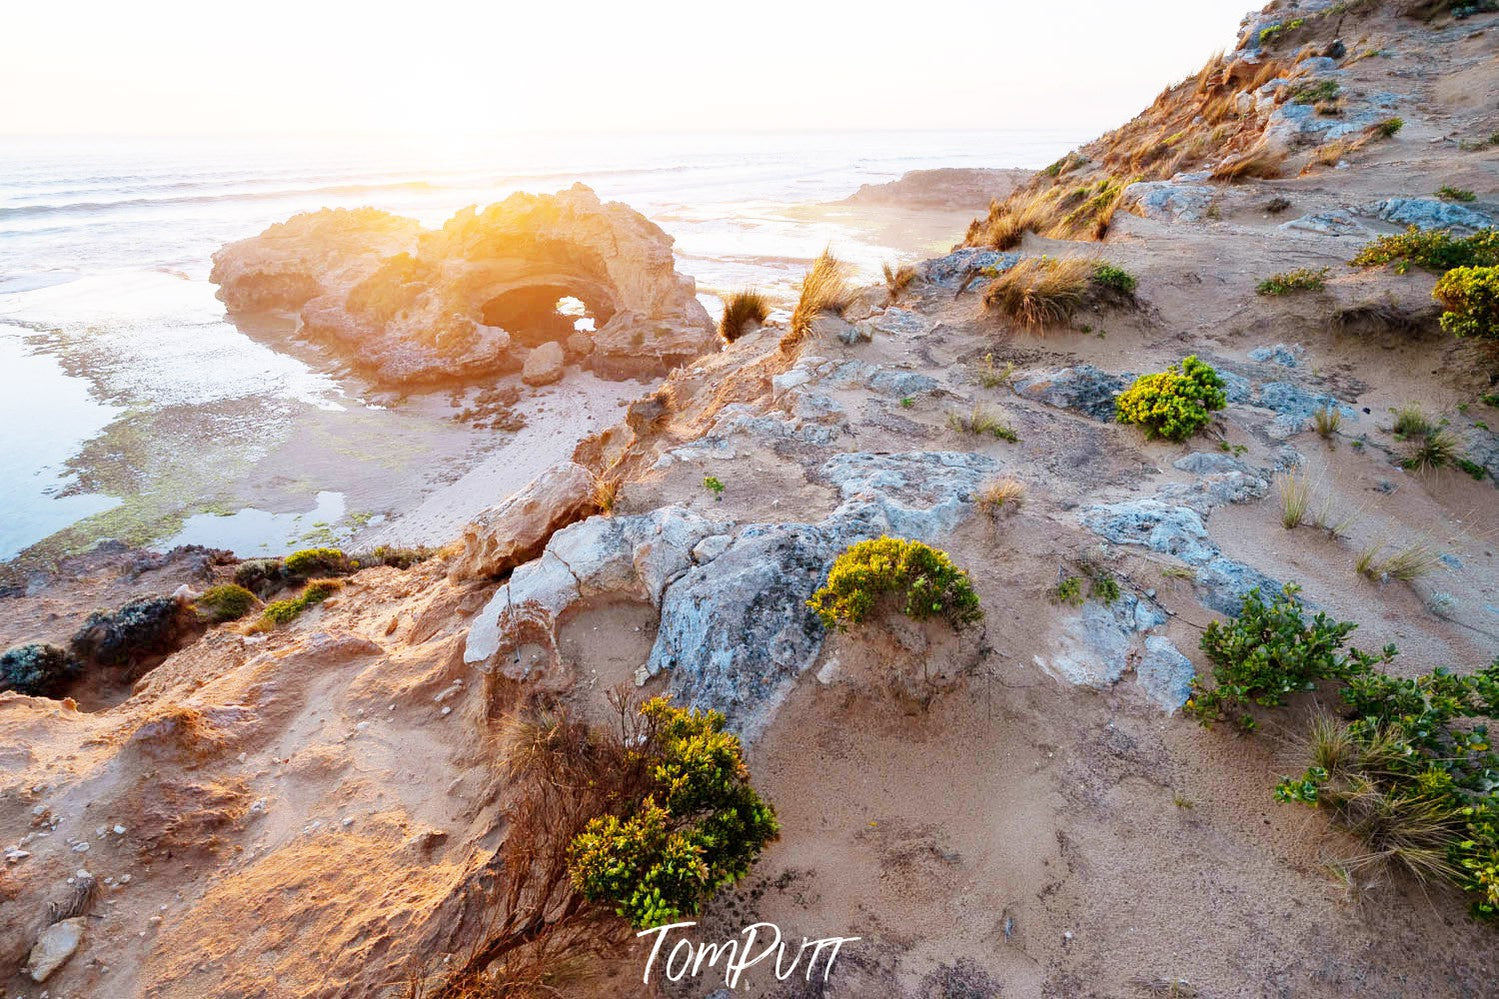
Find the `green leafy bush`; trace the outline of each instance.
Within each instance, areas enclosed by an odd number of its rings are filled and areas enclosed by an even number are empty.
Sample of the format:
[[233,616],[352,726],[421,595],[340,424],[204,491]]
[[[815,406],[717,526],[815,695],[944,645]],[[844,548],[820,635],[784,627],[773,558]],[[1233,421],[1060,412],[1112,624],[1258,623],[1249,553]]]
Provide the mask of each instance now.
[[1499,265],[1499,230],[1492,228],[1480,230],[1468,237],[1456,237],[1446,230],[1419,231],[1413,224],[1403,233],[1378,237],[1363,247],[1350,263],[1355,267],[1369,268],[1393,264],[1397,273],[1405,274],[1412,265],[1439,274],[1461,267],[1481,267]]
[[1341,691],[1348,721],[1322,720],[1313,729],[1310,766],[1300,777],[1281,779],[1275,793],[1278,800],[1329,808],[1335,820],[1366,841],[1377,858],[1394,861],[1424,880],[1451,882],[1470,894],[1475,915],[1485,919],[1499,915],[1499,799],[1494,795],[1499,758],[1493,750],[1488,724],[1499,712],[1499,665],[1499,660],[1476,674],[1461,677],[1442,669],[1414,678],[1400,678],[1372,670],[1354,670]]
[[1405,123],[1403,119],[1397,116],[1382,121],[1373,127],[1376,133],[1386,138],[1392,137],[1402,129]]
[[323,602],[345,584],[339,579],[322,579],[309,582],[297,597],[276,601],[266,605],[262,614],[261,625],[268,628],[290,622],[307,610]]
[[1223,380],[1211,366],[1190,355],[1179,366],[1174,365],[1166,371],[1142,376],[1116,400],[1118,422],[1143,425],[1148,436],[1180,441],[1194,435],[1210,422],[1212,412],[1223,409],[1227,403]]
[[1492,339],[1499,338],[1499,266],[1463,267],[1451,269],[1439,280],[1432,295],[1445,309],[1440,320],[1443,329],[1458,336],[1471,336]]
[[254,594],[247,589],[236,584],[224,584],[207,589],[194,603],[200,615],[209,621],[220,622],[233,621],[243,617],[251,610],[256,601]]
[[779,833],[774,811],[751,786],[739,738],[724,731],[725,717],[717,712],[688,711],[671,706],[665,697],[642,703],[638,711],[644,726],[626,742],[622,771],[645,773],[643,785],[600,817],[593,818],[571,842],[567,864],[574,888],[589,901],[610,904],[637,929],[653,927],[695,915],[716,890],[744,878],[756,857]]
[[1441,199],[1465,202],[1471,202],[1476,201],[1476,195],[1472,190],[1457,188],[1450,185],[1442,185],[1435,194]]
[[1114,294],[1124,299],[1132,299],[1137,287],[1137,280],[1130,272],[1112,264],[1102,262],[1095,267],[1092,278],[1093,283],[1100,289]]
[[289,577],[305,579],[315,576],[338,575],[347,573],[349,569],[348,562],[342,550],[326,547],[295,551],[283,560],[282,566]]
[[1193,695],[1186,703],[1186,712],[1206,724],[1233,716],[1246,731],[1256,725],[1248,710],[1250,705],[1280,706],[1289,693],[1313,690],[1317,681],[1345,677],[1375,660],[1355,650],[1342,654],[1343,643],[1357,626],[1349,622],[1335,623],[1319,612],[1308,625],[1295,586],[1289,585],[1268,606],[1257,589],[1244,596],[1239,615],[1227,622],[1211,621],[1202,637],[1200,646],[1212,664],[1213,685],[1209,688],[1198,679],[1193,680]]
[[33,643],[9,649],[0,656],[0,691],[11,691],[34,696],[53,696],[63,690],[81,671],[81,665],[67,650],[45,643]]
[[917,620],[939,615],[957,629],[982,619],[978,598],[965,571],[955,566],[946,553],[919,542],[885,536],[854,544],[836,559],[826,582],[806,604],[816,612],[826,627],[842,630],[864,621],[882,596],[894,593],[904,598],[903,613]]
[[1279,296],[1299,291],[1311,291],[1322,290],[1325,286],[1325,278],[1330,268],[1317,269],[1301,268],[1296,270],[1273,275],[1261,281],[1257,288],[1258,294]]
[[1323,78],[1318,80],[1304,83],[1293,89],[1290,98],[1293,103],[1301,105],[1312,105],[1336,99],[1341,93],[1341,86],[1335,81],[1328,78]]

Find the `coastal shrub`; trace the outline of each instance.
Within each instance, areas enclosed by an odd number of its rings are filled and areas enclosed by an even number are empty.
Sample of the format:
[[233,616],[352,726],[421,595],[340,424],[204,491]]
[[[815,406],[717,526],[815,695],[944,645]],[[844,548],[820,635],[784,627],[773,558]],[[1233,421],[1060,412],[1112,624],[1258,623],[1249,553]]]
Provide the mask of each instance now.
[[753,789],[739,738],[724,731],[725,717],[716,711],[680,710],[663,697],[644,702],[638,709],[639,722],[621,741],[621,771],[638,776],[627,784],[628,796],[611,804],[608,813],[594,818],[571,840],[567,865],[573,886],[587,901],[611,905],[638,930],[696,915],[713,893],[742,879],[765,846],[778,837],[779,829],[773,808]]
[[1385,861],[1397,864],[1425,882],[1450,882],[1469,894],[1476,917],[1490,919],[1499,913],[1499,800],[1494,791],[1499,759],[1492,747],[1489,725],[1499,712],[1499,662],[1463,677],[1441,668],[1414,678],[1395,677],[1375,670],[1354,671],[1341,688],[1345,719],[1323,718],[1314,723],[1309,741],[1309,765],[1301,776],[1282,778],[1275,790],[1276,799],[1327,808],[1335,822],[1361,838],[1372,851],[1356,863]]
[[1499,266],[1463,266],[1447,271],[1434,287],[1433,296],[1445,309],[1440,319],[1441,328],[1455,335],[1494,339],[1499,338]]
[[804,279],[799,299],[793,311],[788,331],[779,344],[786,350],[794,349],[810,333],[812,322],[825,311],[840,315],[852,302],[854,291],[850,282],[848,265],[834,257],[829,248],[817,257]]
[[1442,185],[1435,193],[1437,197],[1447,200],[1463,202],[1471,202],[1476,201],[1476,195],[1472,190],[1459,188],[1449,185]]
[[1068,575],[1059,580],[1052,592],[1053,599],[1058,603],[1076,607],[1081,606],[1084,601],[1083,588],[1083,580],[1079,577]]
[[1318,80],[1306,82],[1292,89],[1290,99],[1292,103],[1302,105],[1315,105],[1336,99],[1341,94],[1341,87],[1336,81],[1329,78],[1323,78]]
[[1105,262],[1100,262],[1095,267],[1092,277],[1093,285],[1102,291],[1113,295],[1123,300],[1133,301],[1137,285],[1137,279],[1127,271],[1115,265]]
[[23,694],[49,697],[58,694],[81,673],[81,663],[67,650],[45,643],[32,643],[9,649],[0,656],[0,691],[13,691]]
[[288,577],[297,578],[343,574],[349,571],[348,561],[341,550],[329,547],[318,547],[296,551],[290,554],[283,560],[282,567]]
[[720,501],[726,488],[724,483],[715,476],[706,476],[703,481],[703,485],[714,497],[716,501]]
[[1325,278],[1330,269],[1325,267],[1318,269],[1302,268],[1273,275],[1262,280],[1257,287],[1257,293],[1263,296],[1279,296],[1301,291],[1317,291],[1325,288]]
[[1346,677],[1376,661],[1355,649],[1344,655],[1341,649],[1357,625],[1349,622],[1334,622],[1320,611],[1308,624],[1295,585],[1289,585],[1267,605],[1257,588],[1243,597],[1238,617],[1209,623],[1199,644],[1212,665],[1212,686],[1194,678],[1191,697],[1186,703],[1186,712],[1205,724],[1233,717],[1247,731],[1257,725],[1249,711],[1250,705],[1281,706],[1289,693],[1313,690],[1318,681]]
[[1469,267],[1490,267],[1499,265],[1499,229],[1489,228],[1480,230],[1467,237],[1459,237],[1446,230],[1422,231],[1412,224],[1402,233],[1378,237],[1363,247],[1350,263],[1354,266],[1364,268],[1392,265],[1397,273],[1405,274],[1412,265],[1439,274],[1458,268]]
[[828,628],[841,630],[864,621],[882,597],[890,593],[903,600],[902,613],[916,620],[940,615],[957,630],[982,619],[982,610],[967,573],[953,564],[947,553],[920,542],[884,536],[852,545],[836,559],[825,584],[815,592],[807,604]]
[[357,553],[347,559],[350,570],[378,566],[385,566],[404,570],[428,560],[436,554],[436,549],[424,546],[402,547],[381,545],[369,551]]
[[1382,137],[1388,138],[1392,137],[1402,129],[1405,123],[1403,119],[1397,116],[1386,119],[1370,127],[1374,132]]
[[769,314],[769,305],[761,293],[752,289],[744,289],[730,295],[725,301],[724,312],[719,324],[718,331],[723,340],[732,344],[745,333],[751,325],[758,325],[763,323]]
[[250,590],[233,583],[211,587],[193,602],[199,614],[207,620],[215,622],[233,621],[243,617],[251,610],[257,599]]
[[176,651],[188,633],[201,628],[194,613],[183,604],[170,596],[141,597],[127,603],[114,612],[97,611],[91,614],[70,640],[70,648],[81,660],[109,666],[128,666]]
[[1065,322],[1086,300],[1099,265],[1096,261],[1078,257],[1058,258],[1041,256],[1025,258],[997,276],[988,286],[984,295],[984,306],[998,311],[1026,326],[1037,327]]
[[1189,354],[1181,363],[1162,372],[1141,376],[1116,401],[1118,422],[1143,425],[1148,436],[1181,441],[1197,433],[1211,421],[1213,412],[1225,408],[1227,401],[1223,380],[1211,366]]
[[321,579],[308,582],[300,594],[295,597],[277,601],[267,604],[263,611],[260,626],[267,629],[290,622],[312,607],[322,603],[344,586],[343,581],[336,579]]

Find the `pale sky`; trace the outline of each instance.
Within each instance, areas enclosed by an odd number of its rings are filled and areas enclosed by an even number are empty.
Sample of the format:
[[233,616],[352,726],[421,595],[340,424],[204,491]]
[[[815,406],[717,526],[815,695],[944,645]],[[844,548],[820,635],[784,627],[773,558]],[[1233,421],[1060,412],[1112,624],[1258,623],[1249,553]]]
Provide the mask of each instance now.
[[194,134],[279,132],[454,131],[485,133],[520,129],[961,128],[1112,127],[1136,113],[1167,84],[1196,71],[1215,50],[1231,47],[1251,0],[953,0],[944,3],[783,0],[664,2],[557,0],[547,2],[423,0],[332,4],[301,0],[229,3],[200,0],[55,0],[7,4],[0,58],[0,134]]

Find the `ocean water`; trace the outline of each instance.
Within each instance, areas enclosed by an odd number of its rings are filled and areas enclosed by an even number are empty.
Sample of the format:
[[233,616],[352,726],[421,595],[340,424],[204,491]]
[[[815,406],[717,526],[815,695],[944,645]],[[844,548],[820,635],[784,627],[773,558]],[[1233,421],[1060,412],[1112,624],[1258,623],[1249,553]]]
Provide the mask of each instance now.
[[[828,244],[870,276],[893,254],[877,231],[807,207],[844,199],[864,183],[891,180],[912,169],[951,166],[1042,166],[1087,137],[1069,132],[716,133],[653,135],[535,135],[489,140],[0,138],[0,501],[0,561],[47,540],[64,550],[103,536],[156,545],[181,540],[271,552],[337,529],[340,517],[364,524],[391,511],[369,507],[397,494],[370,486],[379,477],[358,464],[380,465],[384,476],[408,474],[424,458],[415,445],[405,467],[379,454],[381,440],[450,432],[433,406],[391,407],[371,401],[302,360],[253,340],[227,321],[207,279],[212,251],[302,210],[369,205],[439,224],[463,205],[488,204],[517,190],[553,192],[581,180],[609,200],[622,200],[653,219],[675,238],[679,269],[694,276],[710,309],[716,291],[752,284],[789,297],[808,260]],[[320,461],[307,461],[307,433],[328,438]],[[485,442],[444,440],[444,446],[468,455]]]

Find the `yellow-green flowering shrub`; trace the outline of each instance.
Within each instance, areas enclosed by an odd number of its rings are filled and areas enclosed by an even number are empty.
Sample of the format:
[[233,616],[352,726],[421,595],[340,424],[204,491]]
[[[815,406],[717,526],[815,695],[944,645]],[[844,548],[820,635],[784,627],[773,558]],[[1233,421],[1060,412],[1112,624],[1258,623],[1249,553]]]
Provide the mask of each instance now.
[[1470,336],[1494,339],[1499,337],[1499,266],[1461,267],[1449,271],[1437,282],[1432,296],[1446,308],[1439,321],[1443,329],[1458,336]]
[[946,553],[920,542],[885,536],[854,544],[836,559],[826,582],[808,602],[826,627],[842,630],[864,621],[883,595],[894,594],[904,599],[902,612],[916,620],[940,615],[957,629],[982,619],[978,598],[965,571],[955,566]]
[[1211,413],[1224,408],[1227,403],[1223,380],[1211,366],[1189,354],[1181,363],[1162,372],[1140,376],[1116,401],[1118,422],[1143,425],[1148,436],[1180,441],[1194,435],[1211,421]]

